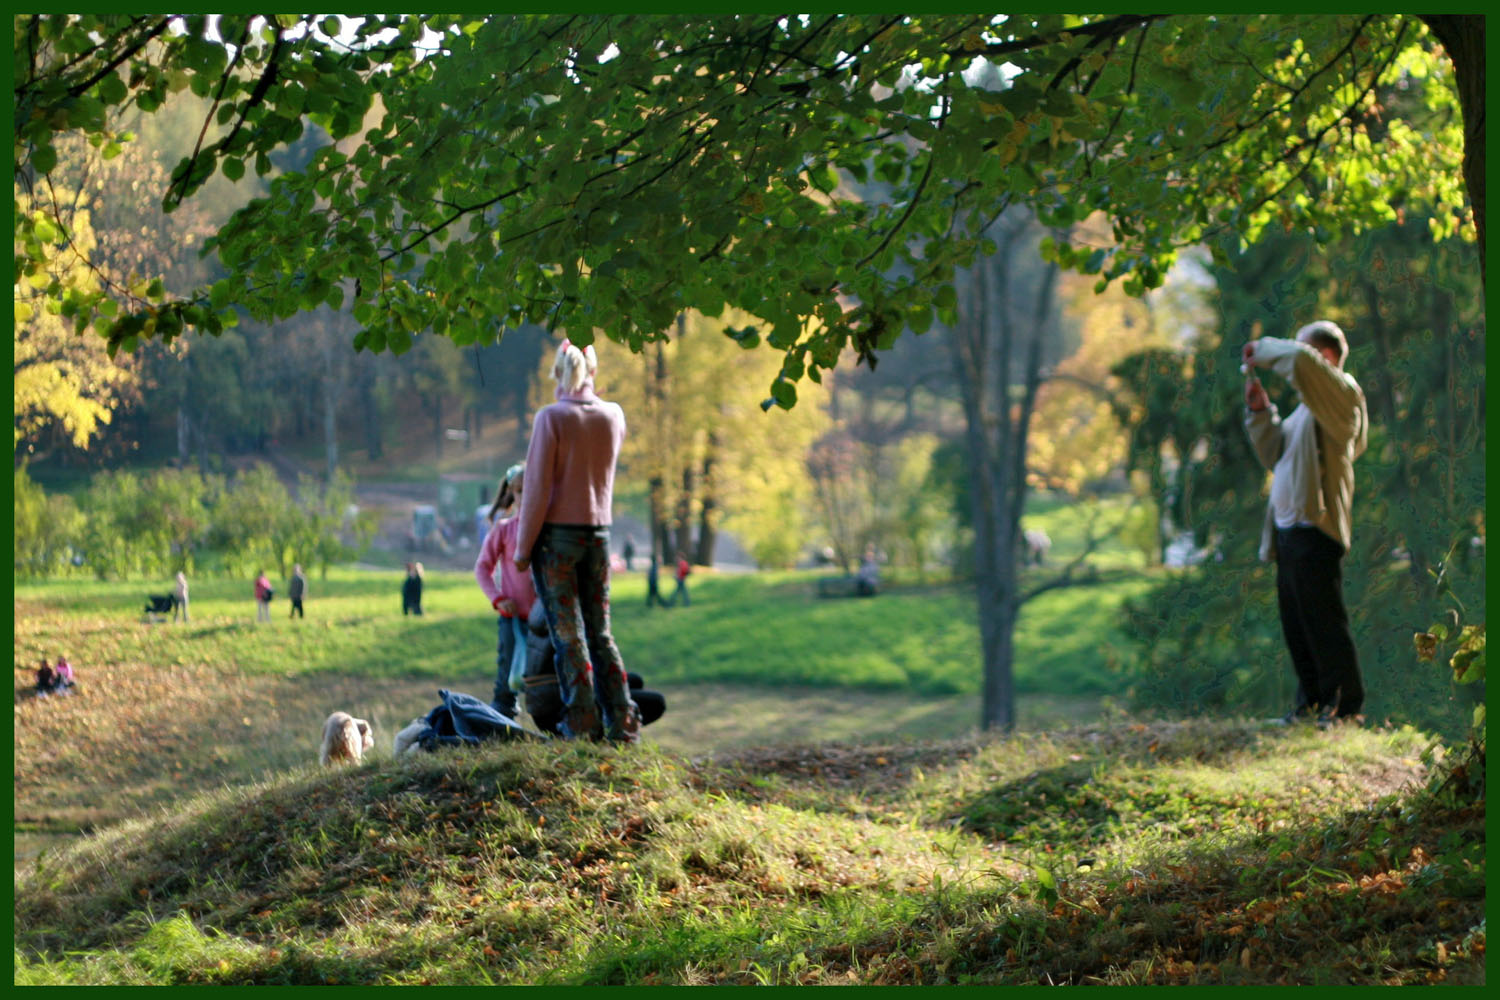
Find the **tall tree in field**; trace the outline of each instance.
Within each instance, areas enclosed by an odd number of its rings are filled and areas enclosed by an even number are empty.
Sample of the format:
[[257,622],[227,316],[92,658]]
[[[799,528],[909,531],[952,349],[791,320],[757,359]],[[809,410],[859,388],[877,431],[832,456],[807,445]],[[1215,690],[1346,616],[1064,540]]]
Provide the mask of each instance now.
[[1026,213],[1017,211],[1001,217],[992,229],[997,251],[977,264],[969,273],[949,338],[954,370],[962,394],[975,535],[975,572],[984,679],[981,725],[1006,729],[1014,726],[1014,631],[1021,605],[1031,596],[1023,592],[1019,579],[1020,523],[1029,490],[1026,461],[1031,424],[1042,379],[1042,347],[1056,318],[1055,292],[1058,268],[1047,263],[1031,283],[1020,279],[1023,262],[1033,258],[1030,243],[1041,236]]

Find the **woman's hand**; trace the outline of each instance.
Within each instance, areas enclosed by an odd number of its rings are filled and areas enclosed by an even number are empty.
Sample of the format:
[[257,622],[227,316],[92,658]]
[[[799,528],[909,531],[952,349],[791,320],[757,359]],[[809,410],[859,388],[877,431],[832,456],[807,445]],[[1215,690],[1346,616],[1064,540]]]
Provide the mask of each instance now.
[[519,572],[527,572],[531,563],[530,557],[518,557],[514,559],[514,565]]
[[514,601],[508,598],[500,597],[493,605],[494,609],[501,614],[507,617],[515,617],[517,611],[517,607]]

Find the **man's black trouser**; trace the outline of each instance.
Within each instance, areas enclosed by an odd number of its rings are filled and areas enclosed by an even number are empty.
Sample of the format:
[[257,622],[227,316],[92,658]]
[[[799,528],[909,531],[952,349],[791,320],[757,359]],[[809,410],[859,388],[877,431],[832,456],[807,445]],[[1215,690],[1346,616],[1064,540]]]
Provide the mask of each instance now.
[[1298,682],[1295,706],[1296,711],[1336,709],[1339,716],[1355,715],[1362,709],[1364,694],[1360,669],[1342,593],[1342,545],[1315,527],[1299,526],[1277,530],[1277,589],[1281,624]]

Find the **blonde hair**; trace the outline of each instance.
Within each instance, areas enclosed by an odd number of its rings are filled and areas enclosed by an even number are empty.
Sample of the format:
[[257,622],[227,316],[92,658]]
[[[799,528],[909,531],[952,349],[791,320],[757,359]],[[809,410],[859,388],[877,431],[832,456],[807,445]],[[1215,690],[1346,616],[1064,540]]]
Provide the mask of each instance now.
[[495,499],[488,513],[489,520],[493,521],[499,511],[511,509],[524,487],[524,464],[516,463],[508,468],[500,481]]
[[585,384],[597,372],[597,357],[592,345],[581,349],[565,339],[558,348],[551,374],[565,392],[576,392],[583,388]]

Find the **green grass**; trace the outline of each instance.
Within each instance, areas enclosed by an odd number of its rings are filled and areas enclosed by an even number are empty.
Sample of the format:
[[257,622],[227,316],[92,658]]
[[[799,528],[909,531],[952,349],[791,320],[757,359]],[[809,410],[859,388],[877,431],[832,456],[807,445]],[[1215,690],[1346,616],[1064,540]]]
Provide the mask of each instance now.
[[650,748],[512,745],[369,763],[332,772],[297,766],[258,783],[206,792],[161,815],[113,827],[16,874],[16,983],[410,984],[613,983],[1280,983],[1483,982],[1484,810],[1435,801],[1416,790],[1426,739],[1409,730],[1270,731],[1239,721],[1146,726],[1126,723],[998,740],[790,747],[695,761]]
[[[170,590],[164,583],[68,581],[16,585],[16,658],[19,666],[62,652],[86,675],[90,665],[124,659],[167,667],[193,663],[226,666],[251,674],[297,675],[353,672],[377,678],[430,678],[448,685],[489,683],[495,637],[494,618],[470,574],[431,571],[425,579],[423,618],[402,618],[399,600],[401,574],[339,568],[311,581],[306,620],[290,621],[284,593],[272,602],[273,623],[256,625],[249,581],[203,578],[192,583],[191,625],[141,625],[145,594]],[[904,692],[914,695],[973,694],[980,690],[977,613],[972,589],[953,585],[896,585],[873,600],[816,598],[816,572],[720,574],[702,570],[693,577],[691,607],[646,609],[642,573],[620,574],[613,587],[613,627],[626,664],[660,686],[715,682],[780,687],[790,685]],[[1145,577],[1108,585],[1051,591],[1025,606],[1017,631],[1015,673],[1018,692],[1059,697],[1111,695],[1123,690],[1123,678],[1110,670],[1110,657],[1125,641],[1113,624],[1119,602],[1149,585]]]
[[[1424,792],[1439,746],[1413,729],[1273,730],[1246,720],[1131,721],[1078,692],[1021,696],[1023,731],[1002,739],[976,735],[973,691],[922,694],[918,674],[940,691],[941,642],[900,650],[909,680],[895,687],[858,686],[847,675],[791,686],[783,673],[668,683],[670,659],[639,665],[669,697],[670,713],[627,752],[593,745],[510,745],[393,759],[391,733],[434,703],[437,686],[488,692],[493,620],[471,609],[478,589],[460,574],[433,574],[427,618],[400,618],[397,574],[345,571],[314,581],[308,621],[257,626],[242,582],[196,581],[192,626],[139,624],[143,585],[75,582],[17,587],[16,686],[24,686],[37,655],[65,650],[81,671],[79,696],[16,703],[14,940],[16,984],[508,983],[1483,983],[1485,854],[1483,806]],[[923,627],[942,640],[945,606],[962,607],[960,590],[903,587],[873,600],[816,601],[806,573],[761,578],[703,574],[690,609],[617,609],[625,652],[700,636],[715,655],[746,666],[764,662],[769,641],[855,670],[851,636],[893,647],[913,622],[890,623],[891,609],[936,609]],[[320,720],[338,707],[374,722],[378,743],[364,764],[325,772],[314,765]],[[1076,629],[1046,634],[1043,618],[1022,623],[1034,640],[1099,658],[1078,644],[1106,590],[1059,591]]]

